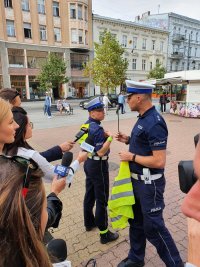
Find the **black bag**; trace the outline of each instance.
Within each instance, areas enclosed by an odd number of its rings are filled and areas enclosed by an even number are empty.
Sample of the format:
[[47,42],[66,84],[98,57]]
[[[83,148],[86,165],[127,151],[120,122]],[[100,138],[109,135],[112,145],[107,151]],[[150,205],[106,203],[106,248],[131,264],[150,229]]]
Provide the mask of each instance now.
[[196,183],[197,179],[195,176],[193,166],[193,161],[191,160],[187,160],[189,161],[180,161],[178,165],[178,166],[179,184],[180,188],[183,193],[188,193],[192,186]]

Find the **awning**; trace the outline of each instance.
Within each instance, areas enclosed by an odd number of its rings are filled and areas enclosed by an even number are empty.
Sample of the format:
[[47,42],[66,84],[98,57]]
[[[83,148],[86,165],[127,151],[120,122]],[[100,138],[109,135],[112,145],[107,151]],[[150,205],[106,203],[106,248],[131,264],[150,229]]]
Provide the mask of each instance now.
[[183,84],[188,84],[188,80],[185,80],[181,77],[176,77],[172,78],[169,78],[157,79],[155,85],[168,85]]

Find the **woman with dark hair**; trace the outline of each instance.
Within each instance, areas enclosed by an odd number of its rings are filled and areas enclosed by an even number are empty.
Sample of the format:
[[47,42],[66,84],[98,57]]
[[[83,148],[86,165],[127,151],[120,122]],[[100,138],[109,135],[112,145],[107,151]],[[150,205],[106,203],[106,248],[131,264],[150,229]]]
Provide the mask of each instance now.
[[0,97],[4,99],[4,100],[8,100],[12,106],[19,107],[21,105],[21,101],[20,94],[16,89],[10,88],[5,88],[0,90]]
[[10,158],[0,155],[0,194],[1,198],[0,205],[0,266],[5,267],[48,267],[52,266],[42,241],[48,217],[47,210],[47,199],[46,201],[44,186],[41,178],[43,174],[35,162],[18,157],[17,156]]

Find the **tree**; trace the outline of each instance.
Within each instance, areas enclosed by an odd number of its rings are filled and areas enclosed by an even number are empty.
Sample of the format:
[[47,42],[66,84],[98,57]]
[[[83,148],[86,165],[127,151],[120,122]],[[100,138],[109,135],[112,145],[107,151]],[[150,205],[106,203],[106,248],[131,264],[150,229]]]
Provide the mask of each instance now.
[[148,75],[148,79],[152,78],[157,79],[165,78],[164,77],[165,72],[166,74],[166,69],[161,65],[163,64],[157,63],[154,69],[150,70],[149,74]]
[[60,85],[69,81],[69,79],[70,78],[66,77],[66,71],[67,65],[65,61],[59,56],[55,53],[50,53],[48,57],[46,62],[42,65],[41,70],[41,71],[38,77],[40,84],[40,88],[43,90],[48,90],[49,88],[53,88],[61,86]]
[[99,43],[94,43],[95,58],[84,65],[84,75],[93,78],[94,84],[101,86],[101,91],[109,93],[109,88],[112,92],[116,87],[124,82],[126,78],[126,73],[128,66],[127,60],[123,58],[124,49],[120,46],[117,40],[113,37],[111,33],[106,30],[102,35]]

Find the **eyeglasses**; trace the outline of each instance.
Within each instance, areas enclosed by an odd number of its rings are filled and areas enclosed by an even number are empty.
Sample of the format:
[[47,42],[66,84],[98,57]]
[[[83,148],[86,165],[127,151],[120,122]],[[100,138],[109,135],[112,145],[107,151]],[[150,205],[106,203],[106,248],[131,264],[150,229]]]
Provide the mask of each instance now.
[[37,170],[38,169],[38,165],[35,161],[30,158],[26,158],[19,156],[12,156],[0,155],[0,157],[6,159],[10,160],[15,163],[26,168],[25,174],[23,180],[22,196],[25,198],[27,194],[30,180],[30,175],[31,171]]

